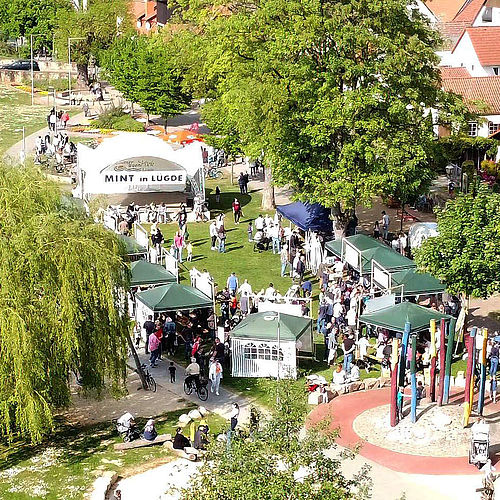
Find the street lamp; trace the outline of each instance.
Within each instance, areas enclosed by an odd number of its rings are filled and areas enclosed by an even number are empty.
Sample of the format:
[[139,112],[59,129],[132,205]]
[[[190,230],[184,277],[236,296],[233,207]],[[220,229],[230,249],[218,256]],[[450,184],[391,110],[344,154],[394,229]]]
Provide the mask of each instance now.
[[68,70],[68,99],[70,106],[71,104],[71,42],[73,41],[82,40],[85,38],[79,37],[69,37],[68,40],[68,61],[69,65]]
[[34,37],[42,35],[41,33],[37,33],[33,34],[30,34],[30,59],[31,81],[31,105],[34,105],[34,64],[33,43],[33,39]]
[[22,130],[22,149],[20,153],[20,160],[23,165],[25,164],[26,155],[26,151],[25,132],[25,126],[23,126],[23,127],[19,129],[15,129],[15,132],[21,132]]

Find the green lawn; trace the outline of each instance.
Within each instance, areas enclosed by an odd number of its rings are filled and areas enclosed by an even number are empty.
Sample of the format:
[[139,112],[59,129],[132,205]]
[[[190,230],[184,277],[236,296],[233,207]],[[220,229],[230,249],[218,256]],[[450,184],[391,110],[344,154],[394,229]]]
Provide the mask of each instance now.
[[[113,450],[113,445],[121,440],[111,423],[105,423],[82,428],[65,425],[60,425],[50,440],[39,446],[33,446],[21,441],[13,443],[10,447],[0,445],[0,498],[7,500],[26,500],[34,498],[42,498],[46,500],[59,500],[82,499],[96,477],[108,470],[114,471],[123,477],[166,463],[176,456],[163,446],[154,446],[121,452]],[[157,429],[159,433],[175,433],[179,416],[189,410],[185,409],[180,411],[170,412],[156,417]],[[220,416],[212,414],[207,418],[211,436],[225,429],[227,424]],[[138,420],[141,430],[145,424],[145,420]]]
[[25,128],[26,136],[30,135],[46,125],[46,116],[50,108],[48,106],[37,105],[31,106],[31,95],[8,86],[0,85],[0,154],[3,154],[10,147],[22,139],[22,130],[15,130]]

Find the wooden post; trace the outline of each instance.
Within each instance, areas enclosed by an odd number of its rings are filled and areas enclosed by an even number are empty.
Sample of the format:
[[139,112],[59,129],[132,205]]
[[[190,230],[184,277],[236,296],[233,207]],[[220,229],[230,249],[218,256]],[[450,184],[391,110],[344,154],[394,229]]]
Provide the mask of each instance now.
[[430,322],[431,343],[430,348],[430,390],[429,388],[431,402],[435,402],[436,400],[436,363],[437,350],[436,341],[436,322],[433,318]]
[[399,343],[399,339],[395,338],[394,337],[392,346],[391,367],[391,389],[390,412],[390,423],[391,427],[395,427],[398,422],[398,408],[397,403],[398,383],[398,375]]
[[440,325],[440,337],[439,360],[440,369],[439,374],[439,382],[438,401],[438,405],[441,406],[443,401],[444,389],[445,365],[446,348],[445,343],[445,321],[446,320],[442,319]]
[[412,389],[411,398],[411,422],[415,424],[416,420],[417,393],[416,372],[416,357],[417,339],[417,335],[413,334],[411,339],[412,355],[410,363],[411,381],[411,391]]
[[443,394],[443,398],[442,403],[447,404],[449,400],[449,394],[451,373],[451,369],[453,357],[454,340],[455,332],[455,328],[456,320],[451,318],[447,325],[447,345],[446,349],[445,372],[444,387]]
[[468,426],[470,416],[472,404],[471,399],[471,382],[473,374],[473,346],[475,342],[476,328],[474,327],[471,331],[468,338],[466,343],[468,355],[464,395],[464,407],[463,426],[466,427]]
[[483,330],[483,337],[482,348],[480,356],[481,371],[480,380],[480,385],[478,401],[478,412],[481,416],[483,413],[485,394],[486,383],[487,369],[487,361],[486,357],[487,345],[488,331],[485,327]]

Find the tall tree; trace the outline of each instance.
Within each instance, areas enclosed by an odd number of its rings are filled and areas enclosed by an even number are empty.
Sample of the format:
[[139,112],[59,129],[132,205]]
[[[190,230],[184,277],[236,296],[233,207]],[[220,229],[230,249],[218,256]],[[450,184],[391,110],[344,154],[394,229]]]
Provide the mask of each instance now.
[[[29,39],[31,34],[36,35],[33,40],[33,47],[35,51],[39,50],[43,48],[49,52],[52,52],[53,38],[53,33],[57,26],[57,19],[58,15],[66,15],[70,12],[72,7],[70,0],[0,0],[0,35],[3,39],[25,37]],[[31,50],[28,44],[21,48],[21,54],[27,56]]]
[[102,52],[109,47],[120,34],[127,31],[130,21],[130,16],[128,10],[128,0],[90,0],[86,10],[81,8],[58,14],[58,27],[55,34],[55,39],[59,57],[68,58],[68,42],[71,37],[71,60],[77,64],[79,75],[86,83],[89,79],[88,68],[91,61],[99,65]]
[[172,64],[172,58],[169,52],[169,46],[163,44],[161,39],[156,36],[144,36],[131,35],[119,37],[105,53],[102,62],[107,71],[111,83],[122,92],[126,99],[141,105],[148,114],[158,114],[166,119],[185,110],[190,102],[190,94],[184,90],[182,72]]
[[116,392],[123,388],[129,322],[124,307],[119,307],[124,295],[120,291],[128,286],[128,272],[121,256],[124,250],[115,235],[96,224],[61,194],[60,188],[49,181],[36,169],[0,166],[0,341],[0,435],[9,437],[18,432],[37,442],[52,427],[54,411],[70,403],[69,375],[73,371],[79,375],[84,391],[100,392],[108,381]]
[[334,436],[325,429],[320,433],[318,429],[310,429],[301,436],[305,413],[303,394],[299,394],[287,381],[278,384],[279,402],[270,417],[258,431],[253,431],[249,439],[247,435],[239,436],[234,432],[228,450],[225,443],[217,442],[210,448],[207,458],[188,489],[183,491],[182,498],[186,500],[215,500],[244,499],[251,500],[306,499],[325,500],[336,499],[340,500],[355,499],[362,500],[369,497],[371,482],[365,467],[349,481],[342,474],[340,461],[327,457],[323,451],[333,444]]
[[419,268],[429,272],[446,283],[448,290],[452,293],[469,297],[486,298],[500,290],[500,195],[490,191],[487,186],[481,186],[476,193],[458,195],[456,199],[448,201],[444,209],[436,209],[439,236],[425,240],[415,257]]
[[198,2],[188,2],[190,7],[183,17],[192,16],[197,27],[195,32],[205,43],[197,42],[199,63],[190,67],[200,75],[200,82],[210,90],[211,107],[217,99],[232,117],[244,149],[262,151],[277,183],[290,185],[300,199],[322,203],[332,208],[339,221],[344,224],[360,203],[369,203],[374,195],[394,191],[394,186],[405,182],[417,188],[423,172],[430,169],[430,147],[434,140],[433,127],[437,123],[462,122],[467,112],[457,97],[441,92],[435,51],[440,38],[419,14],[407,8],[407,0],[265,0],[257,2],[231,4],[222,9],[212,2],[202,2],[201,15]]

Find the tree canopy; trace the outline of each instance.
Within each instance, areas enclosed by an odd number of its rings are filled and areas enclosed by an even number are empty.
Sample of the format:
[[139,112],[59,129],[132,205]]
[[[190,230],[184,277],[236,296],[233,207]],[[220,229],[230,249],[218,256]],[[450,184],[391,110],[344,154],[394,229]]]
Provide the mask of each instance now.
[[[33,40],[33,44],[34,50],[38,50],[43,47],[49,51],[52,51],[53,33],[57,26],[57,18],[59,13],[62,16],[71,12],[71,4],[70,0],[0,0],[0,35],[3,39],[24,37],[29,38],[29,34],[36,34]],[[25,55],[29,54],[30,47],[27,44],[22,50]]]
[[461,194],[455,199],[448,201],[444,209],[436,209],[439,236],[424,240],[421,248],[417,250],[415,258],[420,269],[427,271],[445,282],[450,293],[463,294],[467,297],[476,297],[485,298],[500,290],[500,195],[489,190],[487,186],[481,185],[477,193]]
[[323,450],[332,446],[335,436],[324,429],[309,429],[304,435],[300,435],[304,424],[305,412],[304,397],[286,381],[278,384],[279,402],[272,413],[260,429],[252,431],[251,435],[234,433],[229,447],[225,443],[215,442],[211,447],[198,475],[192,480],[189,489],[182,491],[182,498],[186,500],[230,500],[237,499],[258,500],[306,499],[325,500],[337,499],[341,500],[354,499],[362,500],[369,497],[371,482],[366,469],[362,470],[350,480],[346,479],[341,472],[341,462],[326,455]]
[[76,209],[70,198],[62,197],[60,189],[35,169],[0,166],[0,312],[0,435],[11,437],[16,432],[37,442],[53,425],[53,411],[70,403],[69,377],[72,370],[79,375],[84,390],[100,392],[108,381],[115,391],[123,388],[129,322],[124,310],[117,307],[123,299],[119,290],[128,286],[128,271],[121,256],[125,250],[113,233],[96,224],[80,209]]
[[122,92],[126,99],[141,105],[148,114],[158,114],[165,118],[178,114],[187,108],[190,101],[190,94],[184,89],[182,71],[172,63],[172,59],[168,45],[164,45],[159,37],[153,36],[124,35],[116,39],[103,58],[103,65],[106,69],[111,83]]
[[58,27],[55,33],[56,46],[60,57],[67,57],[69,38],[75,38],[71,43],[71,60],[77,63],[81,77],[88,80],[88,66],[92,59],[99,63],[103,52],[111,45],[118,35],[127,31],[130,18],[128,10],[129,4],[127,0],[89,0],[87,10],[73,10],[69,12],[60,12],[58,16]]
[[[223,8],[212,2],[186,2],[190,9],[183,11],[183,19],[190,18],[196,27],[191,33],[178,35],[196,57],[187,67],[199,77],[192,80],[209,99],[203,111],[207,124],[217,134],[237,133],[245,153],[255,157],[263,152],[266,162],[272,166],[274,179],[281,184],[289,184],[299,198],[333,207],[339,215],[355,209],[356,205],[369,202],[375,194],[392,194],[398,189],[405,198],[425,188],[430,176],[431,146],[434,140],[433,126],[439,123],[462,122],[467,113],[459,98],[441,91],[435,50],[439,42],[439,36],[418,13],[408,9],[406,0],[291,0],[265,0],[258,2],[233,4]],[[187,48],[178,53],[186,58]]]

